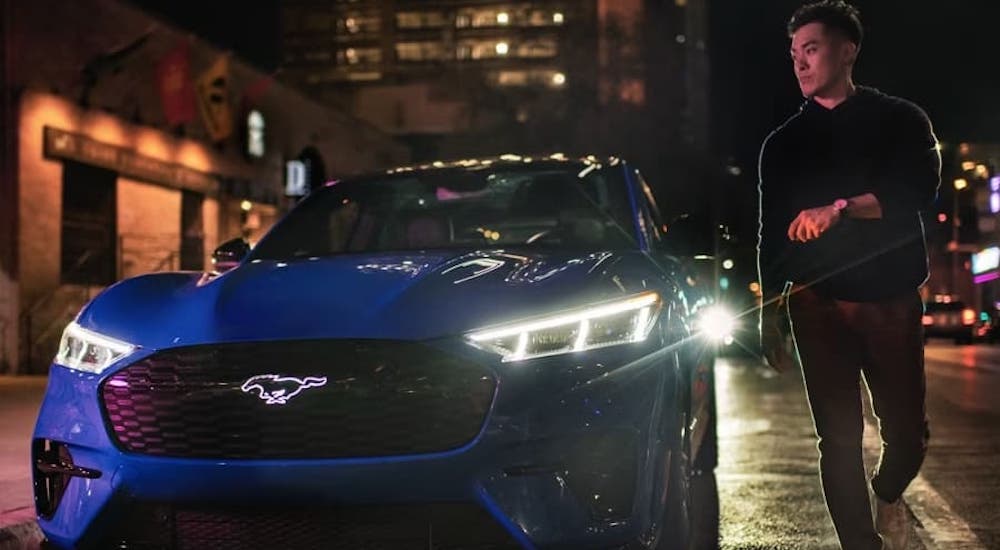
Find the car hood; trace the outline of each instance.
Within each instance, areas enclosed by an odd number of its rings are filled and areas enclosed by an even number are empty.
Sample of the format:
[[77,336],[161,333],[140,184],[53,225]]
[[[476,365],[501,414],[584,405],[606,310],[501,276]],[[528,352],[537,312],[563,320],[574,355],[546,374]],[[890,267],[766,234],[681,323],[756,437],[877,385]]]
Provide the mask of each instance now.
[[199,274],[154,274],[128,280],[112,287],[81,312],[78,321],[83,326],[144,347],[158,348],[215,342],[306,338],[376,338],[418,340],[460,335],[471,330],[574,307],[643,290],[641,285],[631,285],[612,275],[624,255],[609,252],[555,253],[499,251],[355,254],[288,261],[254,260],[213,279]]

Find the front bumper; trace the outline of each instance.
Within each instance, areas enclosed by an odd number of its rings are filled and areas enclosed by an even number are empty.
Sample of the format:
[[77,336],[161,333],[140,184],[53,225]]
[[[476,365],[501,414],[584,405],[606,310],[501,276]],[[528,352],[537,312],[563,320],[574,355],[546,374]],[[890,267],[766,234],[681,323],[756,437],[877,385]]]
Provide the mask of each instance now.
[[[55,545],[83,547],[118,544],[135,535],[128,530],[143,526],[135,517],[137,510],[152,510],[150,529],[177,528],[180,517],[194,509],[266,517],[289,512],[306,519],[381,506],[405,515],[439,505],[465,505],[478,511],[506,533],[506,543],[523,547],[606,548],[642,539],[651,528],[660,496],[655,487],[662,464],[661,434],[673,432],[660,424],[671,420],[675,371],[653,342],[601,350],[578,356],[568,355],[520,363],[499,364],[486,354],[454,341],[433,343],[442,352],[486,365],[496,376],[496,393],[481,429],[466,445],[437,452],[383,456],[272,459],[153,456],[125,449],[109,433],[107,415],[100,398],[102,384],[121,368],[96,376],[53,366],[34,439],[64,445],[74,465],[101,474],[97,478],[69,476],[53,514],[38,518],[42,530]],[[247,539],[246,522],[228,535],[239,545],[258,544],[271,548],[275,542]],[[317,532],[316,547],[329,547],[330,532]],[[46,477],[35,467],[36,487]],[[185,534],[174,532],[172,544]]]

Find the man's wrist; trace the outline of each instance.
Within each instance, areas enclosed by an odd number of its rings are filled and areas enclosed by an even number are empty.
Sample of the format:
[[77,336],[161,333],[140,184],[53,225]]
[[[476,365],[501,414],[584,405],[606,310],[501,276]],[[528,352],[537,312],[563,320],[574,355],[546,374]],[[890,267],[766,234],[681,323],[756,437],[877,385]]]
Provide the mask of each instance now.
[[845,216],[847,215],[846,211],[850,204],[848,200],[842,198],[838,198],[833,202],[831,206],[835,214]]

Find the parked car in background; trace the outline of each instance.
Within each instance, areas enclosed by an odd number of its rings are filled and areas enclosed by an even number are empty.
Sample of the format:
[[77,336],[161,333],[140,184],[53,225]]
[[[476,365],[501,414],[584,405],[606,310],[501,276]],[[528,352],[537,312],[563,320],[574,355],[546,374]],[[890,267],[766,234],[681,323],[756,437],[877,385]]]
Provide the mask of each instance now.
[[925,339],[936,338],[945,338],[953,340],[956,345],[971,344],[977,339],[978,314],[974,309],[967,307],[963,301],[939,299],[925,303],[922,321]]

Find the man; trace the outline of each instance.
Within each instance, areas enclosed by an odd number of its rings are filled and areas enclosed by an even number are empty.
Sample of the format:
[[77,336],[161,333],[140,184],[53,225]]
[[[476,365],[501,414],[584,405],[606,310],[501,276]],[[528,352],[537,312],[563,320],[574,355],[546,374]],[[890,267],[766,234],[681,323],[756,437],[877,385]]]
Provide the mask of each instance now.
[[[927,446],[921,300],[917,291],[927,278],[927,260],[920,211],[932,205],[940,180],[940,154],[929,120],[922,110],[910,102],[853,83],[852,72],[863,36],[858,10],[840,0],[828,0],[802,6],[788,22],[793,68],[805,101],[796,114],[767,137],[760,153],[760,215],[758,263],[763,294],[760,331],[766,359],[780,371],[792,363],[783,350],[778,320],[780,306],[787,306],[819,442],[821,478],[827,505],[843,549],[904,549],[908,514],[900,496],[921,467]],[[863,372],[879,422],[883,453],[871,483],[877,512],[874,526],[862,455],[863,419],[859,380]]]

